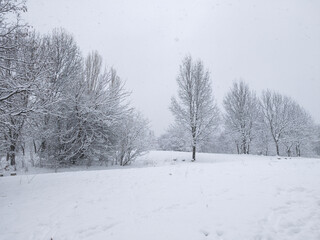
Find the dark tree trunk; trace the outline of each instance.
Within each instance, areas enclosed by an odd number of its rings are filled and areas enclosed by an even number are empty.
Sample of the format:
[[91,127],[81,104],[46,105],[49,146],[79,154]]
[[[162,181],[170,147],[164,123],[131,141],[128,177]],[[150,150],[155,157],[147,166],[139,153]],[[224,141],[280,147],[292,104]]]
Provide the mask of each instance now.
[[37,153],[37,149],[36,144],[34,139],[33,141],[34,153]]
[[290,157],[291,157],[291,152],[290,147],[287,151],[287,156]]
[[246,154],[247,152],[246,146],[246,142],[244,140],[242,143],[242,154]]
[[280,156],[279,151],[279,146],[277,142],[276,143],[276,150],[277,156]]
[[300,145],[296,145],[296,154],[299,158],[301,156],[300,147]]
[[195,161],[196,159],[196,145],[197,141],[196,136],[196,127],[192,127],[192,142],[193,140],[192,144],[193,142],[192,151],[192,161]]
[[15,166],[16,165],[15,156],[15,145],[11,144],[10,147],[10,154],[9,152],[10,160],[10,164],[11,166]]
[[21,147],[23,155],[24,157],[25,155],[25,144],[22,144]]
[[193,146],[192,151],[192,161],[195,161],[196,159],[196,146]]

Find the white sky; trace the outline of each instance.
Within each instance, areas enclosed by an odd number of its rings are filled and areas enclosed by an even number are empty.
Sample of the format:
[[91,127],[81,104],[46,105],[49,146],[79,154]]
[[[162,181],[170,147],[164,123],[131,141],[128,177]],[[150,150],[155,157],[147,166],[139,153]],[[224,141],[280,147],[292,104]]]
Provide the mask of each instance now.
[[309,111],[317,123],[320,123],[320,0],[280,0],[262,1],[246,0],[236,1],[200,0],[181,0],[177,1],[163,0],[154,1],[146,0],[28,0],[28,12],[25,19],[37,30],[43,33],[49,32],[56,27],[62,27],[73,34],[84,55],[93,50],[98,50],[108,66],[114,66],[120,75],[126,82],[126,88],[132,92],[131,97],[133,105],[151,120],[151,125],[157,135],[161,134],[173,120],[169,108],[171,96],[175,94],[177,89],[175,80],[181,60],[189,52],[194,58],[201,58],[211,73],[215,96],[220,106],[224,95],[228,90],[235,79],[242,78],[259,93],[264,89],[269,88],[291,96]]

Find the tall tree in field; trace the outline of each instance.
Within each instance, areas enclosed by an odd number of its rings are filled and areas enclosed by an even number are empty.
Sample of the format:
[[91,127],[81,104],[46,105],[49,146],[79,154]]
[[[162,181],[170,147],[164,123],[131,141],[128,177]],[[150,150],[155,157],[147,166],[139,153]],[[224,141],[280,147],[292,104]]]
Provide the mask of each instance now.
[[240,153],[245,154],[249,154],[250,149],[250,145],[253,139],[254,135],[254,131],[258,122],[259,113],[258,102],[257,98],[254,92],[250,91],[249,86],[241,80],[239,83],[235,82],[229,93],[225,96],[223,103],[226,112],[225,117],[226,132],[228,132],[232,137],[235,140],[238,154]]
[[309,147],[311,148],[312,143],[315,137],[314,131],[315,127],[312,118],[304,108],[297,103],[292,100],[289,108],[290,114],[290,118],[287,125],[286,132],[283,134],[282,143],[285,147],[286,152],[289,157],[295,152],[296,156],[301,156],[302,149],[307,152]]
[[119,139],[118,132],[123,128],[122,121],[126,118],[130,111],[127,100],[128,93],[124,89],[124,84],[113,68],[108,69],[102,67],[103,59],[96,51],[89,54],[85,61],[84,78],[84,91],[80,99],[76,112],[78,112],[77,116],[77,120],[79,127],[78,132],[82,139],[81,141],[86,143],[86,148],[82,150],[84,159],[88,159],[91,161],[97,158],[101,161],[107,162],[112,160],[117,152],[117,145],[120,140]]
[[290,119],[290,109],[291,99],[278,93],[268,90],[263,92],[261,102],[262,112],[264,117],[264,121],[266,125],[267,125],[269,129],[276,148],[276,154],[280,156],[280,143],[283,136],[287,129],[288,124]]
[[172,97],[170,109],[174,116],[176,123],[185,129],[188,133],[192,140],[191,144],[192,146],[192,160],[196,161],[196,154],[197,144],[205,139],[207,135],[211,133],[216,129],[219,118],[219,111],[213,97],[209,71],[205,69],[203,63],[199,60],[194,63],[190,55],[183,59],[178,76],[176,80],[178,85],[178,98]]
[[82,56],[78,47],[72,36],[62,29],[55,29],[52,34],[45,37],[43,41],[43,48],[47,50],[46,53],[47,62],[46,69],[46,75],[43,79],[41,86],[41,93],[37,95],[38,102],[43,106],[41,112],[38,116],[34,116],[36,129],[35,132],[34,140],[38,155],[41,157],[40,166],[42,163],[42,159],[44,159],[54,166],[61,162],[68,162],[74,153],[70,145],[72,145],[75,135],[74,129],[76,125],[74,121],[75,104],[80,91],[80,86],[83,76]]
[[268,127],[276,148],[276,154],[280,156],[280,146],[283,145],[287,155],[291,156],[294,151],[298,157],[301,155],[301,148],[305,150],[310,147],[314,137],[313,131],[314,129],[314,124],[310,115],[296,102],[290,98],[281,94],[268,90],[263,92],[261,103],[261,108],[263,115],[264,124]]
[[24,70],[29,62],[24,55],[27,29],[25,25],[20,22],[20,14],[26,11],[25,1],[2,0],[4,1],[0,1],[0,151],[3,151],[7,153],[7,158],[11,165],[15,166],[16,162],[15,158],[19,139],[21,139],[21,131],[25,121],[25,115],[27,111],[28,99],[28,95],[31,90],[32,84],[29,78],[29,75],[24,74]]

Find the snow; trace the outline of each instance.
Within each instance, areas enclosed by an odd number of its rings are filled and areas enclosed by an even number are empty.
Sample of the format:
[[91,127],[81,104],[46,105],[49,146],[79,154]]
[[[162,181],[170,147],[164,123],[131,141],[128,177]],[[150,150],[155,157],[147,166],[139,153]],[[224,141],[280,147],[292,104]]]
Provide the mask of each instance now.
[[320,159],[267,157],[214,154],[198,154],[198,161],[190,163],[191,153],[153,151],[139,159],[133,166],[119,169],[65,172],[9,176],[0,178],[0,239],[60,240],[81,239],[96,240],[103,239],[122,240],[126,239],[149,240],[160,240],[181,239],[186,240],[207,239],[226,240],[244,239],[260,240],[283,239],[320,240]]

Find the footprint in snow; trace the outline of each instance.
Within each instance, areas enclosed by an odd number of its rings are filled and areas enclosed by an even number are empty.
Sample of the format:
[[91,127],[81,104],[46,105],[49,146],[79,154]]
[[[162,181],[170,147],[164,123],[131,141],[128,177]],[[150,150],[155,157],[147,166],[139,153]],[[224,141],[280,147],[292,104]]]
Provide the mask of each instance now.
[[216,232],[217,236],[221,237],[222,236],[224,232],[221,230],[217,230]]
[[203,229],[201,229],[200,232],[201,233],[205,236],[207,237],[209,234],[209,232]]

